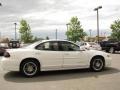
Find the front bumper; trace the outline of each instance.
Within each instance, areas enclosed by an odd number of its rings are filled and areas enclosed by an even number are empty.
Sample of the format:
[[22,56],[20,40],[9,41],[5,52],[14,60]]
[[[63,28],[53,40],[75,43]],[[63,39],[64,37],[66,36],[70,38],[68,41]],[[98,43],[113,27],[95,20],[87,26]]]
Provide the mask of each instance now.
[[10,71],[19,71],[19,66],[18,62],[14,62],[16,61],[9,59],[11,58],[5,58],[3,57],[1,61],[1,66],[3,70]]

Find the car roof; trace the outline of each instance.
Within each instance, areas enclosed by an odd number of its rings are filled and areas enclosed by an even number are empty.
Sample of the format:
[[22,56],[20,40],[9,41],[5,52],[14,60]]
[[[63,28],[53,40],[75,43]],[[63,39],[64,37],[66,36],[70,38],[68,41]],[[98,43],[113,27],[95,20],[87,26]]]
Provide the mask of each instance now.
[[48,40],[42,40],[42,42],[51,41],[67,41],[70,42],[68,40],[64,40],[56,39],[50,39]]
[[68,42],[69,42],[74,44],[78,46],[78,45],[71,41],[65,40],[53,39],[49,39],[51,40],[41,40],[34,43],[26,47],[27,48],[31,47],[29,48],[33,47],[32,48],[37,45],[41,43],[52,41],[58,41],[63,42],[61,41],[65,42],[63,41]]
[[51,39],[47,40],[43,40],[39,42],[43,42],[54,41],[65,42],[69,42],[77,45],[77,44],[71,41],[66,40],[54,39]]

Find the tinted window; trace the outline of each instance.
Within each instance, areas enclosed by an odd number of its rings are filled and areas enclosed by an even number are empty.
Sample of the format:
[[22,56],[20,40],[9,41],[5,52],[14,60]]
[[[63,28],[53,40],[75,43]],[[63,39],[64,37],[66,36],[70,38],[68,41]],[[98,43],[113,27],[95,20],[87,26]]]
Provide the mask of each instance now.
[[37,46],[36,49],[41,50],[45,50],[58,51],[59,50],[58,43],[56,42],[47,42],[43,43]]
[[50,46],[51,50],[56,51],[60,50],[59,49],[58,42],[50,42]]
[[60,42],[60,43],[59,47],[60,51],[79,51],[80,50],[79,46],[76,45],[72,43],[68,42]]

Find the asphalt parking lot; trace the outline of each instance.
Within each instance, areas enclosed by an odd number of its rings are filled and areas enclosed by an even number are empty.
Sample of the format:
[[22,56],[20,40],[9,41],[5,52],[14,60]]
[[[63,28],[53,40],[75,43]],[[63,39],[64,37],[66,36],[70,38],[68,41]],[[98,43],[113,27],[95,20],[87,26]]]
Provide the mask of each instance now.
[[39,75],[36,77],[30,78],[26,78],[20,75],[21,74],[17,72],[13,72],[3,71],[0,66],[0,90],[120,90],[120,53],[115,53],[117,54],[111,54],[112,59],[112,63],[111,67],[107,68],[104,71],[100,72],[90,72],[89,69],[73,70],[61,71],[43,72]]

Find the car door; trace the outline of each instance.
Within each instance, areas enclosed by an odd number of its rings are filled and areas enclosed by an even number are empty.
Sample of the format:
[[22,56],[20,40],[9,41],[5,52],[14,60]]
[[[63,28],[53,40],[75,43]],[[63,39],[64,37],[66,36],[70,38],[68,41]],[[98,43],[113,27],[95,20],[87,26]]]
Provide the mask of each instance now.
[[54,70],[59,69],[62,67],[63,60],[63,56],[62,52],[59,51],[58,42],[56,41],[47,41],[49,42],[45,42],[41,44],[36,47],[37,49],[37,51],[38,55],[37,55],[39,59],[40,60],[42,65],[42,69],[46,70],[50,70],[50,69]]
[[61,47],[63,51],[63,56],[64,60],[63,65],[64,68],[70,68],[79,67],[85,65],[86,58],[85,57],[84,51],[80,51],[80,47],[70,42],[61,42]]

